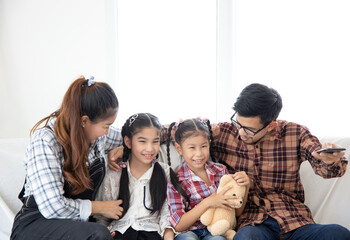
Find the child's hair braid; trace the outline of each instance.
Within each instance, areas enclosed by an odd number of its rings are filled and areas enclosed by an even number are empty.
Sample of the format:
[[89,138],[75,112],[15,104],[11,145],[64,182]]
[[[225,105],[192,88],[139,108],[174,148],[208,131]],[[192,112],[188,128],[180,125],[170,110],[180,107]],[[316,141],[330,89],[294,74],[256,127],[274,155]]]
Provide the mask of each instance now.
[[208,120],[207,119],[206,123],[208,127],[210,140],[210,155],[213,162],[217,162],[214,155],[214,140],[212,131],[210,121]]
[[175,172],[172,168],[171,166],[170,149],[171,137],[171,133],[172,129],[175,124],[175,122],[174,122],[172,123],[171,123],[168,129],[167,148],[167,156],[168,164],[170,168],[170,179],[172,184],[177,192],[180,193],[181,196],[183,196],[186,202],[185,205],[185,211],[187,212],[189,208],[190,203],[190,199],[186,192],[182,187],[178,180],[178,177]]

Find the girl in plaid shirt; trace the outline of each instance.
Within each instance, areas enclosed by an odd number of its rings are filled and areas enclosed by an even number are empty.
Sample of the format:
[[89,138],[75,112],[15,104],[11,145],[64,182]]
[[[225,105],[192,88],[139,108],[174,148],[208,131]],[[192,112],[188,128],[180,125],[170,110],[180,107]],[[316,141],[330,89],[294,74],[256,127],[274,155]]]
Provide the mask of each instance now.
[[[176,236],[175,240],[194,239],[217,240],[226,239],[222,236],[212,236],[205,226],[199,222],[199,218],[208,208],[212,207],[233,208],[230,204],[230,200],[238,197],[231,196],[229,197],[223,195],[229,188],[227,188],[218,194],[216,192],[220,179],[223,175],[228,174],[228,170],[224,165],[208,161],[210,154],[211,130],[209,121],[206,123],[199,119],[189,119],[180,123],[177,127],[175,134],[175,148],[184,160],[176,175],[171,169],[170,173],[171,181],[168,185],[168,204],[170,211],[171,217],[170,221],[176,232],[182,232]],[[249,179],[245,172],[238,172],[231,176],[240,184],[249,188]],[[175,123],[173,123],[169,126],[168,133],[168,142],[167,149],[169,166],[170,164],[170,157],[169,148],[171,136],[171,131]],[[248,189],[245,196],[244,203],[241,208],[236,210],[237,215],[240,215],[244,207],[246,201]]]

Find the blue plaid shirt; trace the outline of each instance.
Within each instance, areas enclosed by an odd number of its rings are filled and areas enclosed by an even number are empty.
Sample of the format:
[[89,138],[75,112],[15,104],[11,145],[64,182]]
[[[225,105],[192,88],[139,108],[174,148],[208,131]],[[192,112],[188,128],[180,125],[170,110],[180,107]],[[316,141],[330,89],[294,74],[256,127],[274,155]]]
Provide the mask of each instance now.
[[[45,218],[50,219],[54,218],[59,219],[71,219],[81,221],[87,221],[91,213],[91,201],[87,200],[64,198],[64,179],[62,169],[64,162],[63,149],[53,132],[54,124],[57,118],[51,118],[47,125],[52,129],[45,127],[36,131],[32,136],[28,147],[26,153],[24,164],[26,173],[25,196],[33,195],[38,206],[39,211]],[[90,147],[88,155],[88,161],[87,165],[91,164],[99,157],[106,159],[106,154],[115,147],[121,145],[122,141],[120,130],[111,126],[108,134],[101,137]]]

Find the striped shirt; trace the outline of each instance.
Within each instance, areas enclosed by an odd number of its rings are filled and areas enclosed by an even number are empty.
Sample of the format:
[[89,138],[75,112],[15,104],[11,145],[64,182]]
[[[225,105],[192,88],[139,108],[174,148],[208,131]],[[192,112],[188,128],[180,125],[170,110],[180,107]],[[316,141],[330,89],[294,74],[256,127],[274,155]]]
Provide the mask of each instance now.
[[[182,187],[186,192],[190,199],[189,211],[193,208],[198,204],[204,199],[212,194],[216,192],[220,179],[223,175],[228,174],[228,170],[224,165],[207,161],[205,165],[206,171],[211,183],[211,186],[209,186],[198,176],[189,169],[184,160],[181,167],[177,172],[178,178],[180,183]],[[169,181],[168,188],[168,204],[170,211],[171,219],[170,217],[170,222],[173,227],[177,225],[180,219],[185,212],[185,200],[175,189],[173,185]],[[188,230],[203,229],[207,227],[198,220]]]
[[[32,136],[28,145],[24,162],[26,177],[25,192],[24,196],[28,196],[33,195],[41,214],[48,219],[54,218],[59,219],[71,219],[81,221],[87,221],[91,213],[91,201],[87,200],[64,198],[64,179],[62,169],[64,163],[63,150],[54,133],[51,129],[53,129],[56,118],[51,118],[47,127],[37,130]],[[106,159],[106,155],[109,151],[117,146],[121,145],[121,135],[119,130],[111,126],[108,135],[103,136],[96,140],[94,144],[89,149],[87,165],[92,164],[97,158]]]
[[261,140],[254,144],[247,144],[242,141],[239,136],[238,131],[231,123],[226,123],[212,124],[212,128],[214,140],[214,154],[216,158],[224,160],[222,163],[226,165],[231,173],[238,171],[245,171],[252,181],[246,205],[243,214],[239,217],[237,227],[238,229],[246,225],[252,225],[261,223],[270,216],[277,220],[281,228],[281,232],[285,233],[308,224],[314,223],[310,210],[304,203],[305,198],[299,172],[301,163],[308,160],[312,167],[315,173],[324,178],[340,177],[344,174],[347,166],[347,159],[344,157],[340,160],[332,164],[327,164],[322,161],[315,158],[311,155],[312,152],[321,148],[321,144],[317,138],[311,134],[306,127],[293,123],[279,120],[278,125],[275,129],[265,135]]

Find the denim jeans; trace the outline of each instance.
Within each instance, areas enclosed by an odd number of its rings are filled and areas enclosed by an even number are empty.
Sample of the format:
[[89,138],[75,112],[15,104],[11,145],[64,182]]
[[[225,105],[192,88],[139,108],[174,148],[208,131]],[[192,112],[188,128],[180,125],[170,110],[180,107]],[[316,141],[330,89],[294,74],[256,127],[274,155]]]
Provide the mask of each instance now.
[[270,217],[262,223],[254,226],[246,226],[240,229],[235,235],[234,240],[281,240],[279,239],[288,240],[350,240],[350,231],[346,228],[336,224],[329,224],[325,225],[317,224],[311,224],[300,227],[292,231],[282,234],[280,232],[280,228],[276,220]]
[[206,229],[195,229],[197,230],[193,230],[181,233],[175,237],[175,240],[226,240],[225,237],[221,236],[214,236]]

